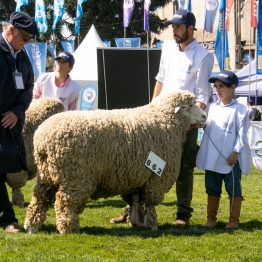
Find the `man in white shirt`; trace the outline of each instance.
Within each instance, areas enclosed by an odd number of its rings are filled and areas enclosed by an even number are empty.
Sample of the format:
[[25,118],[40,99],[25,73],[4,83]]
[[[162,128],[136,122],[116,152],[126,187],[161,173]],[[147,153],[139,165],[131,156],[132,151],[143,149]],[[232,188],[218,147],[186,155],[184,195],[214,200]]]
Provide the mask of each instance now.
[[[159,71],[156,77],[156,83],[153,95],[153,99],[159,95],[165,95],[172,91],[181,90],[186,90],[195,94],[195,104],[204,110],[208,103],[211,92],[211,88],[208,80],[211,75],[214,60],[212,55],[195,40],[193,36],[196,20],[194,14],[185,10],[178,10],[172,19],[166,22],[166,25],[172,25],[174,40],[164,42],[162,49]],[[195,160],[198,147],[197,144],[197,130],[196,128],[188,133],[187,139],[184,145],[179,178],[176,183],[177,205],[177,210],[175,224],[183,226],[188,224],[193,210],[190,205],[191,204],[193,187],[193,172],[195,165]]]

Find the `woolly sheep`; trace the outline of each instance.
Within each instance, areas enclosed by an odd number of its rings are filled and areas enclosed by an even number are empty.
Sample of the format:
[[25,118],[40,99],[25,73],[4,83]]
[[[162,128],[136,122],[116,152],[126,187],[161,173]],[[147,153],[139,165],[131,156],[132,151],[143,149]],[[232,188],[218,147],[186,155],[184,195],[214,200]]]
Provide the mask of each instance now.
[[33,179],[36,175],[36,167],[33,156],[33,136],[36,130],[41,123],[52,115],[65,111],[62,103],[59,99],[45,97],[47,98],[42,98],[32,101],[27,111],[26,110],[25,122],[23,130],[23,135],[27,157],[27,163],[28,171],[22,171],[18,173],[9,173],[7,176],[7,184],[11,187],[12,191],[12,203],[21,207],[25,206],[24,205],[24,196],[21,190],[21,188],[25,186],[27,180]]
[[[53,197],[55,196],[55,208],[57,229],[61,234],[79,232],[79,215],[84,209],[89,197],[94,199],[122,194],[131,194],[139,191],[142,196],[146,209],[144,221],[144,226],[156,229],[157,225],[155,206],[163,201],[164,195],[172,186],[179,174],[182,146],[186,138],[186,134],[192,124],[205,122],[206,114],[193,104],[194,96],[188,92],[178,92],[165,97],[157,97],[150,104],[132,109],[99,110],[84,112],[79,111],[60,113],[53,116],[39,126],[34,137],[34,155],[38,170],[37,182],[35,186],[30,204],[27,209],[24,227],[30,233],[35,233],[40,229],[46,217],[46,213]],[[145,162],[151,150],[167,162],[162,176],[156,175],[145,166]]]

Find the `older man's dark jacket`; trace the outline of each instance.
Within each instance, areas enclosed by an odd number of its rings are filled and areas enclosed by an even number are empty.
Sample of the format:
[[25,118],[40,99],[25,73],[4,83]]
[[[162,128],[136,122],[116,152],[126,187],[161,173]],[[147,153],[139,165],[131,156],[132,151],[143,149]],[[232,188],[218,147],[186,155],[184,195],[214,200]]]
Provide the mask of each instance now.
[[[15,62],[13,58],[9,48],[4,38],[0,34],[0,114],[1,112],[0,118],[2,118],[2,114],[8,111],[12,112],[18,117],[18,121],[16,125],[12,128],[13,137],[16,143],[19,152],[20,160],[20,166],[10,166],[10,170],[7,172],[17,172],[22,169],[26,169],[26,157],[24,143],[22,135],[22,131],[25,119],[25,112],[29,106],[32,99],[32,95],[34,79],[32,68],[30,61],[27,55],[23,49],[18,54]],[[13,78],[13,73],[15,69],[22,74],[24,86],[24,90],[16,89]],[[1,161],[4,160],[0,158],[0,173],[5,173],[7,170],[1,170]]]

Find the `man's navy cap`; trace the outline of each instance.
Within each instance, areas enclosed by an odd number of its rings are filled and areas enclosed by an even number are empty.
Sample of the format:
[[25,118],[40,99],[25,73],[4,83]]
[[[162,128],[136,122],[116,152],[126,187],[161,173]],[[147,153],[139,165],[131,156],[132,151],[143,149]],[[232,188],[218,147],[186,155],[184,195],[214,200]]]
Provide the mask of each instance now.
[[36,22],[35,22],[34,18],[23,12],[13,12],[10,16],[9,23],[13,25],[15,27],[19,29],[21,29],[35,36],[38,36],[39,34],[39,33]]
[[176,13],[174,15],[172,19],[165,22],[165,26],[167,26],[171,24],[179,25],[182,24],[188,25],[192,25],[195,30],[196,19],[193,13],[186,10],[180,9],[178,9]]
[[233,84],[238,85],[238,78],[235,73],[234,73],[230,71],[224,70],[226,71],[221,71],[217,76],[213,77],[212,76],[209,80],[208,79],[209,83],[213,83],[217,80],[218,80],[226,84],[232,85]]
[[70,66],[74,67],[73,66],[75,62],[75,60],[73,56],[70,52],[64,51],[60,53],[59,54],[55,59],[56,60],[61,59],[69,63],[70,65]]

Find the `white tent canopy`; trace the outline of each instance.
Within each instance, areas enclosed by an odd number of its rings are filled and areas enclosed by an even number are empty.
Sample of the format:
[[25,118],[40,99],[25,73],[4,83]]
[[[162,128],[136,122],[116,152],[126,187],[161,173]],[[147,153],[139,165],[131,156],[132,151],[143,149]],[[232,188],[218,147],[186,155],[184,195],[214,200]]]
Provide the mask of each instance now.
[[257,96],[262,96],[262,75],[256,73],[256,60],[254,60],[240,70],[236,72],[237,77],[238,75],[239,80],[239,84],[235,91],[235,94],[241,96],[252,96],[256,97]]
[[74,67],[71,72],[70,75],[73,80],[81,80],[96,81],[98,80],[97,65],[97,47],[104,47],[103,43],[96,30],[94,26],[95,25],[92,25],[89,31],[84,39],[74,53],[75,63]]

